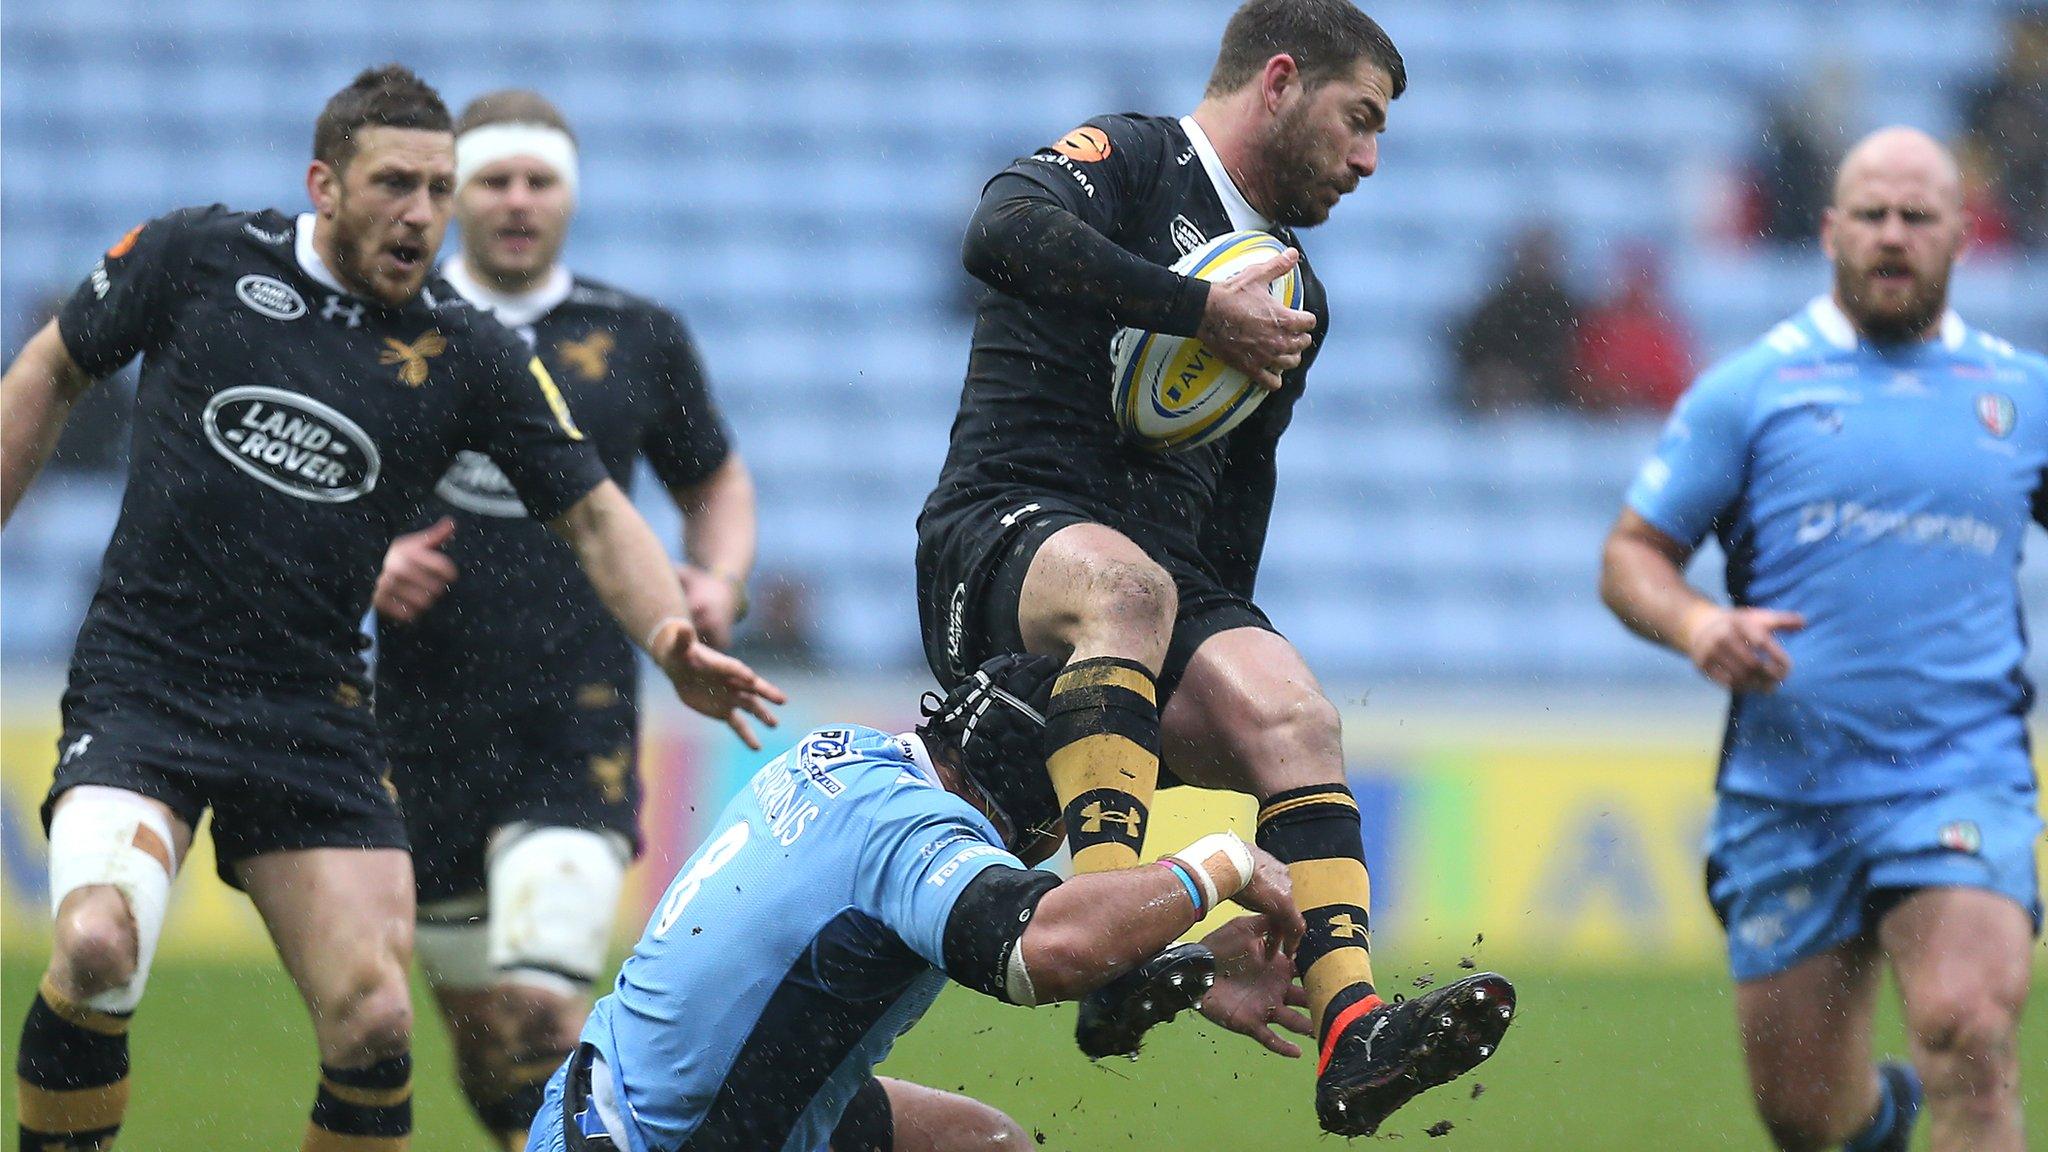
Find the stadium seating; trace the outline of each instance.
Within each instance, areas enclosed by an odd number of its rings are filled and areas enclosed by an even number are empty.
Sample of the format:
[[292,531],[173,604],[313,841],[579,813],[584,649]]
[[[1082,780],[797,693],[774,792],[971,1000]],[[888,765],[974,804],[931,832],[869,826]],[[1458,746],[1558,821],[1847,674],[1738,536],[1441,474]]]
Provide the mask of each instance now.
[[[677,305],[692,322],[761,489],[764,562],[811,585],[826,653],[846,669],[908,666],[918,661],[911,578],[915,510],[938,468],[965,355],[971,286],[957,267],[957,238],[980,184],[1006,159],[1105,109],[1183,110],[1194,102],[1229,1],[780,0],[767,4],[591,3],[575,0],[233,4],[218,0],[9,0],[0,72],[6,325],[10,355],[38,306],[135,221],[187,202],[298,206],[313,115],[357,67],[397,57],[418,66],[454,103],[507,83],[540,86],[566,108],[585,144],[584,208],[571,256],[576,267]],[[1309,243],[1336,312],[1332,335],[1288,444],[1262,598],[1322,671],[1345,677],[1672,679],[1684,670],[1628,638],[1592,600],[1599,540],[1655,424],[1530,417],[1469,421],[1447,406],[1446,327],[1495,274],[1503,236],[1532,217],[1555,221],[1586,268],[1616,242],[1646,237],[1677,252],[1672,287],[1711,352],[1727,352],[1821,288],[1818,258],[1703,248],[1689,214],[1699,172],[1728,166],[1754,141],[1760,103],[1834,60],[1859,70],[1867,117],[1952,129],[1955,95],[1995,54],[1999,5],[1988,0],[1738,0],[1716,5],[1644,5],[1617,0],[1368,3],[1406,50],[1413,85],[1384,142],[1384,170]],[[8,595],[0,636],[13,658],[61,659],[74,632],[119,491],[113,482],[52,476],[9,534],[0,570]],[[1979,261],[1959,278],[1958,306],[1973,320],[2022,342],[2048,344],[2048,265]]]

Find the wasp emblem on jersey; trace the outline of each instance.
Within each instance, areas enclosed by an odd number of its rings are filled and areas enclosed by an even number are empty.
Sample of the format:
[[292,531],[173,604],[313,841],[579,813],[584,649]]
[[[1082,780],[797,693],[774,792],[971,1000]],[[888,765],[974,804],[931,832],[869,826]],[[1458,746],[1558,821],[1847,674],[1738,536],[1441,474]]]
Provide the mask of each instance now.
[[398,380],[411,387],[420,387],[427,381],[429,370],[429,359],[446,351],[448,343],[438,329],[430,329],[410,343],[391,337],[383,338],[387,349],[378,356],[380,364],[399,367]]
[[563,339],[556,344],[556,355],[586,382],[595,382],[603,378],[608,370],[608,357],[616,345],[616,338],[609,332],[599,329],[590,332],[580,340]]
[[629,769],[629,747],[620,747],[609,753],[590,756],[589,764],[590,776],[601,792],[606,804],[622,804],[626,797],[626,785]]

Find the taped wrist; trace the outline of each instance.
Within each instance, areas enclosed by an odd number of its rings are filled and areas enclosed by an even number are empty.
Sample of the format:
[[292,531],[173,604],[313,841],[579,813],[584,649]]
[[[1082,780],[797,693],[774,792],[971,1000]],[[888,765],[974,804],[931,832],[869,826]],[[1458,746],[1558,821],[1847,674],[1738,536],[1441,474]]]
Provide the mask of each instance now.
[[659,657],[661,653],[658,646],[670,628],[691,626],[691,619],[685,615],[669,615],[661,618],[650,628],[642,642],[642,648],[651,656]]
[[1186,869],[1202,888],[1201,910],[1205,911],[1236,895],[1252,880],[1254,864],[1250,849],[1235,833],[1226,831],[1207,835],[1164,859],[1177,863]]
[[998,865],[981,871],[956,900],[944,931],[943,946],[946,975],[965,986],[1008,1003],[1030,1006],[1038,1003],[1018,947],[1041,899],[1061,882],[1047,872]]

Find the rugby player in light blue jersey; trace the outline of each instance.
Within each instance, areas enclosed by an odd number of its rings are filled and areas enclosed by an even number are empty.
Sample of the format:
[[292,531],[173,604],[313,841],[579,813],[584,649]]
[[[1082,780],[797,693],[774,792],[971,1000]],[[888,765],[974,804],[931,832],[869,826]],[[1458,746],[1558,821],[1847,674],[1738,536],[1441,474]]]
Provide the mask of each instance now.
[[1058,844],[1060,806],[1042,764],[1044,711],[1060,663],[1044,656],[996,657],[934,705],[915,734],[893,735],[852,725],[815,731],[755,775],[669,886],[611,993],[597,1003],[575,1052],[551,1080],[527,1146],[530,1152],[942,1152],[1030,1147],[1029,1137],[1003,1113],[973,1100],[872,1074],[897,1037],[924,1013],[949,978],[1006,1002],[1030,1005],[1078,997],[1156,954],[1225,898],[1255,911],[1207,937],[1223,976],[1202,1004],[1205,1015],[1287,1057],[1300,1051],[1271,1027],[1311,1032],[1288,954],[1305,931],[1282,863],[1228,834],[1210,835],[1163,861],[1067,879],[1026,868]]
[[[1843,161],[1821,239],[1833,267],[1833,290],[1700,379],[1679,404],[1605,546],[1602,596],[1627,627],[1688,656],[1705,676],[1733,691],[1706,868],[1710,898],[1725,927],[1753,1098],[1779,1148],[1905,1149],[1924,1093],[1935,1150],[2022,1149],[2017,1028],[2028,989],[2030,941],[2042,924],[2033,847],[2043,831],[2024,718],[2032,702],[2016,574],[2027,524],[2048,518],[2048,361],[1970,327],[1947,309],[1947,285],[1965,234],[1960,180],[1952,156],[1921,132],[1892,127],[1864,139]],[[1872,1022],[1882,968],[1890,966],[1902,995],[1912,1061],[1873,1065]],[[1682,567],[1710,531],[1726,551],[1732,607],[1716,604],[1683,582]]]

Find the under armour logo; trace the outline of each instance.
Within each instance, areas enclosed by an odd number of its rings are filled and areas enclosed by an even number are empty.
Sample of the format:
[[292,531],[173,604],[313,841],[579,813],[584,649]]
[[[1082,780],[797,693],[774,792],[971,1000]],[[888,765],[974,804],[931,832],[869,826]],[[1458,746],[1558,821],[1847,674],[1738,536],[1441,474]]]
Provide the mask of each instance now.
[[77,757],[85,753],[94,739],[93,735],[88,733],[80,736],[65,748],[60,760],[60,765],[69,764]]
[[1083,823],[1082,828],[1083,834],[1099,834],[1106,823],[1121,826],[1124,834],[1135,840],[1139,839],[1139,830],[1141,819],[1139,809],[1134,806],[1128,812],[1104,808],[1100,800],[1090,802],[1082,811]]
[[1334,938],[1347,939],[1365,939],[1368,935],[1368,929],[1356,921],[1349,912],[1330,917],[1329,926],[1329,935]]
[[350,300],[336,294],[331,293],[326,296],[321,315],[323,319],[334,320],[339,319],[345,321],[347,327],[353,329],[361,326],[364,306],[361,302]]
[[1041,509],[1041,504],[1034,502],[1020,507],[1004,515],[1000,521],[1001,525],[1006,528],[1015,526],[1022,518]]

